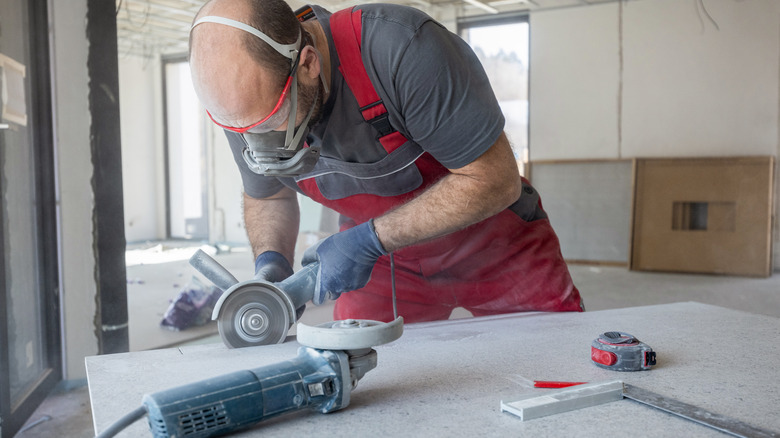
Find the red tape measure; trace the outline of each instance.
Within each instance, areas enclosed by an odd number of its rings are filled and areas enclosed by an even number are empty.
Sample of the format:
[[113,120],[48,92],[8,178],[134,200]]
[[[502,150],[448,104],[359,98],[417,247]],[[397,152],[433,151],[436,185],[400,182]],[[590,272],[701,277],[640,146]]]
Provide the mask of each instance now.
[[656,364],[656,354],[651,347],[628,333],[611,331],[604,333],[598,338],[593,341],[591,347],[591,359],[599,367],[616,371],[628,371],[649,370],[652,366]]

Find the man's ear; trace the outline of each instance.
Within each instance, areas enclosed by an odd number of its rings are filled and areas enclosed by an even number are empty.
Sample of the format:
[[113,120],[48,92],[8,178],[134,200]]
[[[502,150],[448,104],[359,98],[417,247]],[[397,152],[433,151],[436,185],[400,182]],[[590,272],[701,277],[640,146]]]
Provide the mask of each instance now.
[[318,79],[322,68],[322,63],[317,53],[312,46],[308,45],[301,50],[299,55],[300,57],[298,69],[298,74],[313,79]]

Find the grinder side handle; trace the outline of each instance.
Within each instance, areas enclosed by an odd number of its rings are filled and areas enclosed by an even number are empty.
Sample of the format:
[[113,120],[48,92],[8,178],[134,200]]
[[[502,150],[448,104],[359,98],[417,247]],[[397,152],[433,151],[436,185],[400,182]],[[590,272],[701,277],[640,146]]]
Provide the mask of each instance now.
[[202,250],[198,249],[189,260],[190,265],[192,266],[212,282],[223,291],[226,291],[239,282],[226,268]]
[[293,304],[295,309],[297,309],[304,305],[313,298],[314,292],[317,282],[319,268],[320,262],[315,262],[305,266],[286,279],[276,284],[279,288],[287,294]]

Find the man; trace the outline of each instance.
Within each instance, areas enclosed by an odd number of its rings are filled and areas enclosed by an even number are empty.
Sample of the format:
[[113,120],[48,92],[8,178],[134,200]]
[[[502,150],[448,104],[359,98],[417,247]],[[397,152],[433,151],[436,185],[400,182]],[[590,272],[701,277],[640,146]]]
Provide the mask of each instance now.
[[504,119],[480,63],[466,43],[418,10],[394,5],[368,5],[332,14],[318,7],[304,8],[296,16],[283,0],[212,0],[197,15],[191,33],[190,62],[196,92],[214,122],[224,128],[243,179],[245,223],[256,259],[256,278],[277,282],[290,275],[299,218],[297,191],[342,214],[341,230],[304,253],[303,264],[320,262],[314,304],[337,298],[333,317],[392,321],[391,283],[394,275],[397,285],[398,312],[408,322],[447,319],[454,307],[464,307],[476,316],[519,311],[582,311],[581,299],[561,255],[559,245],[536,192],[519,174],[511,148],[503,130]]

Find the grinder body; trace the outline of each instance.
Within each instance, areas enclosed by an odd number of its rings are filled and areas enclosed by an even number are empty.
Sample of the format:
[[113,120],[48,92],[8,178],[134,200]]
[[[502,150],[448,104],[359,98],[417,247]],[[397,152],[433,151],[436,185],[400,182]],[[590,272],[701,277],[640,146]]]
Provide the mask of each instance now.
[[353,379],[350,374],[349,356],[346,352],[302,347],[294,359],[250,370],[244,370],[143,396],[143,403],[147,410],[150,429],[156,438],[180,438],[184,437],[199,438],[218,436],[251,426],[268,419],[297,410],[311,409],[326,413],[348,407]]

